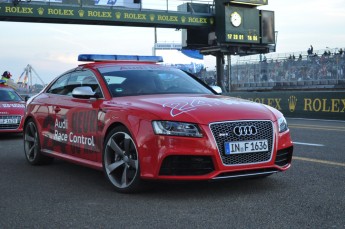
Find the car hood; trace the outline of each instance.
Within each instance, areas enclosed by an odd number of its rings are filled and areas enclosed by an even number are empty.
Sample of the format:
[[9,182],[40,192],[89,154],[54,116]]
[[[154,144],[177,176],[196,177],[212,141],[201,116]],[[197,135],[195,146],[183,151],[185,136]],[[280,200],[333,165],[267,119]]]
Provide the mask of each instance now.
[[25,107],[25,102],[23,101],[14,102],[12,101],[0,101],[0,115],[24,115]]
[[154,115],[158,120],[172,120],[186,122],[192,122],[204,124],[208,124],[212,122],[236,120],[270,120],[275,121],[277,113],[275,109],[265,105],[238,98],[215,95],[184,95],[165,95],[135,96],[118,98],[114,98],[111,103],[116,106],[125,106],[128,108],[137,110],[141,112],[145,111]]

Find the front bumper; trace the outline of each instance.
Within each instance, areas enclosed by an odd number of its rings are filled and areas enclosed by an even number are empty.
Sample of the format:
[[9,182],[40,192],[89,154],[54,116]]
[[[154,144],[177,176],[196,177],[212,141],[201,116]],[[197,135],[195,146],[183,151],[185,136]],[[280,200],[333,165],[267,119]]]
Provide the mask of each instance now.
[[289,131],[278,134],[273,123],[272,138],[269,156],[261,157],[257,157],[257,153],[252,153],[240,156],[245,159],[240,161],[234,160],[238,163],[231,164],[224,163],[224,156],[217,143],[210,128],[203,126],[204,136],[201,138],[192,138],[172,136],[146,135],[143,141],[143,145],[139,144],[139,151],[141,167],[141,177],[145,179],[174,180],[204,180],[221,179],[252,176],[270,174],[287,170],[291,166],[291,162],[293,151],[293,147]]
[[247,168],[241,168],[239,171],[233,168],[229,169],[224,169],[217,171],[216,170],[211,156],[183,156],[179,155],[173,156],[174,155],[169,156],[164,159],[160,168],[159,175],[162,178],[169,179],[169,177],[173,177],[179,179],[190,177],[191,179],[195,179],[196,177],[208,179],[218,179],[233,178],[250,176],[270,174],[282,171],[284,171],[290,167],[292,159],[293,149],[292,145],[291,147],[284,149],[278,151],[274,161],[274,166],[262,166],[258,164],[255,168],[245,169]]

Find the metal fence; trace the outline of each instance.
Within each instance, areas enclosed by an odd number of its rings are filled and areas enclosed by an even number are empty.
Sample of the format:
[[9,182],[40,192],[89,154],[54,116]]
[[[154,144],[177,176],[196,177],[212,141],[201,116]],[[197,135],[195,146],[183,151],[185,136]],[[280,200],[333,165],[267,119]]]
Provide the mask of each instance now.
[[[271,89],[275,87],[286,88],[302,87],[315,88],[321,87],[324,88],[332,88],[345,84],[345,56],[342,49],[338,52],[325,51],[321,56],[316,53],[303,56],[301,52],[297,57],[293,54],[283,58],[272,58],[262,57],[262,60],[248,61],[238,60],[235,64],[231,66],[230,80],[231,86],[234,90],[246,90]],[[229,85],[227,81],[225,85]]]

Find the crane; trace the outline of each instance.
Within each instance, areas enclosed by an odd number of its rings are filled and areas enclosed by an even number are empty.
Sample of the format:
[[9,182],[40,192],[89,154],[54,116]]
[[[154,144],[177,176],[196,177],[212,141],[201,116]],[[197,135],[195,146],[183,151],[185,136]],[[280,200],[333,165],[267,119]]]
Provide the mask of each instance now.
[[[17,82],[18,85],[20,81],[21,82],[22,82],[22,86],[20,87],[27,87],[25,86],[30,85],[30,88],[32,88],[32,74],[33,72],[38,79],[39,79],[43,86],[45,86],[45,84],[41,77],[38,74],[33,67],[29,64],[24,68],[24,70],[20,76]],[[23,75],[24,76],[23,81],[22,79]]]

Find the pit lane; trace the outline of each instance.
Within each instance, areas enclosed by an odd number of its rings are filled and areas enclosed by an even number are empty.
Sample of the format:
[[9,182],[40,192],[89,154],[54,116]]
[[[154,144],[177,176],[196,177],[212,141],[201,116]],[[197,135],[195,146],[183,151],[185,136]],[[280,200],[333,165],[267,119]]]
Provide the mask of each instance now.
[[345,122],[298,119],[287,119],[295,146],[292,168],[286,172],[276,174],[264,179],[251,179],[214,182],[192,182],[188,183],[160,182],[151,184],[152,188],[142,193],[134,195],[119,194],[112,190],[101,172],[60,161],[48,166],[33,167],[26,163],[23,150],[22,135],[0,134],[0,228],[60,228],[64,227],[75,228],[232,228],[344,228],[345,190]]

